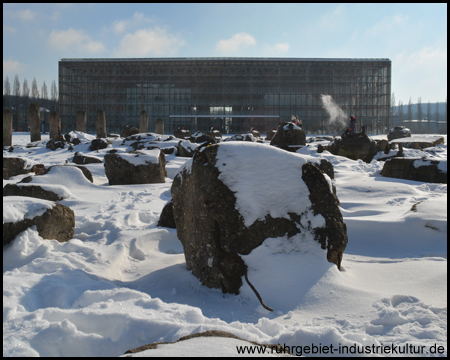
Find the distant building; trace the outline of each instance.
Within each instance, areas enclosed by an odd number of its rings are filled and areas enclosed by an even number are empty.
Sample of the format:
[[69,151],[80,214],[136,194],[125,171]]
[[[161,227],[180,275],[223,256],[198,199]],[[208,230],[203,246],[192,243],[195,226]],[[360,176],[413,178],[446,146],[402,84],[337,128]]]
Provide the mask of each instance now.
[[105,110],[107,122],[107,132],[119,133],[124,126],[131,125],[138,127],[140,111],[147,110],[149,117],[149,131],[154,131],[156,118],[164,119],[166,133],[172,133],[179,125],[184,125],[192,131],[205,131],[215,124],[223,133],[242,133],[253,127],[264,133],[272,127],[276,127],[280,121],[289,121],[292,115],[297,115],[303,122],[303,127],[309,133],[327,133],[345,130],[328,127],[329,114],[323,109],[320,94],[329,94],[348,115],[355,115],[359,126],[366,125],[368,132],[378,133],[390,125],[391,61],[387,59],[302,59],[280,58],[150,58],[146,59],[62,59],[59,63],[59,87],[60,113],[62,120],[62,131],[74,130],[76,126],[76,115],[78,110],[87,110],[87,132],[95,132],[95,121],[97,110]]

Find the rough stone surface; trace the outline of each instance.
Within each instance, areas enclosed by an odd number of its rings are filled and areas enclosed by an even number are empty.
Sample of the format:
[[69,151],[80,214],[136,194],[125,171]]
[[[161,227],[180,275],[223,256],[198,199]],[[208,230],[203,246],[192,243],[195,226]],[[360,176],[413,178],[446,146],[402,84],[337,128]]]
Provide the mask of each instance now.
[[54,151],[59,148],[64,148],[66,144],[65,137],[61,135],[56,135],[56,136],[50,139],[46,144],[46,148],[48,148]]
[[103,138],[99,138],[91,141],[90,150],[93,151],[106,148],[109,147],[107,146],[113,143],[108,139]]
[[50,139],[54,139],[56,137],[61,136],[61,120],[60,116],[57,111],[53,111],[51,112],[50,125]]
[[102,159],[85,155],[79,152],[76,152],[73,159],[73,163],[82,165],[85,164],[97,163],[101,163],[103,162]]
[[84,110],[79,110],[77,113],[77,120],[76,127],[76,131],[85,132],[86,132],[86,111]]
[[216,141],[212,136],[204,134],[201,132],[197,131],[190,139],[191,142],[197,143],[201,143],[208,142],[213,144],[217,142]]
[[121,137],[126,138],[126,137],[134,135],[140,133],[139,129],[133,126],[127,126],[121,131],[120,136]]
[[41,186],[35,185],[25,185],[19,186],[15,184],[7,184],[3,189],[3,196],[24,196],[29,197],[38,198],[51,201],[59,201],[64,199],[54,192],[50,190],[44,190]]
[[224,141],[245,141],[256,142],[257,140],[257,139],[252,133],[248,133],[246,134],[242,134],[234,135],[225,139]]
[[273,128],[268,131],[267,132],[265,140],[269,141],[270,140],[271,140],[276,133],[278,131],[274,128]]
[[[122,185],[141,184],[160,183],[164,183],[167,172],[165,168],[166,161],[164,153],[160,151],[158,164],[153,163],[149,163],[145,165],[135,165],[129,162],[116,153],[110,153],[105,155],[105,164],[104,162],[105,172],[110,185]],[[135,154],[139,156],[146,156],[136,151]]]
[[55,239],[61,242],[69,241],[74,236],[75,222],[75,216],[73,211],[68,207],[56,203],[54,207],[45,211],[43,215],[34,217],[33,219],[25,219],[16,223],[3,223],[3,246],[13,241],[16,236],[30,227],[35,225],[40,236],[45,239]]
[[[291,218],[273,218],[267,215],[264,221],[257,220],[249,227],[245,226],[243,218],[235,207],[236,199],[234,194],[219,178],[219,171],[215,165],[218,145],[212,145],[203,151],[204,156],[194,156],[190,171],[184,169],[175,176],[171,189],[173,200],[173,210],[178,237],[183,244],[187,268],[207,286],[213,288],[221,288],[223,292],[238,294],[246,267],[238,254],[247,254],[269,237],[292,236],[300,232],[299,224],[303,214],[289,214]],[[339,266],[347,241],[346,227],[338,207],[337,199],[331,191],[328,183],[318,168],[311,164],[304,164],[302,177],[311,193],[310,197],[314,214],[320,213],[326,219],[326,228],[305,230],[312,232],[323,249],[327,249],[327,259]]]
[[140,114],[139,131],[139,133],[146,133],[148,130],[148,113],[146,110],[142,110]]
[[175,129],[174,136],[177,138],[189,140],[191,137],[192,136],[190,131],[186,129],[187,128],[183,125],[176,130]]
[[214,127],[211,127],[210,131],[206,132],[206,135],[213,137],[216,142],[221,140],[222,138],[222,134],[218,129],[216,126],[212,126]]
[[96,120],[96,132],[97,138],[105,138],[106,136],[106,116],[104,111],[103,110],[99,110],[97,111]]
[[186,141],[180,140],[178,144],[177,149],[178,150],[177,155],[181,157],[193,157],[195,148],[199,146],[196,144],[191,143],[190,141]]
[[30,172],[32,170],[30,169],[25,169],[26,162],[22,158],[14,157],[6,157],[8,158],[3,157],[3,179],[7,181],[10,177],[22,174],[26,174]]
[[370,137],[363,133],[351,133],[343,136],[339,144],[339,148],[338,155],[346,157],[353,160],[361,159],[369,164],[377,152],[377,144]]
[[[443,183],[447,184],[447,173],[439,169],[439,164],[443,161],[431,160],[424,160],[420,158],[407,158],[398,157],[386,159],[380,175],[387,177],[426,182],[439,183]],[[446,160],[445,162],[445,170],[447,167]]]
[[157,226],[163,227],[172,228],[176,229],[175,218],[174,220],[173,209],[173,202],[171,199],[164,207],[161,213],[160,218],[157,224]]
[[296,126],[293,123],[285,122],[279,125],[276,133],[271,140],[270,145],[275,146],[288,151],[295,151],[299,149],[299,147],[306,145],[306,134],[304,130]]
[[163,135],[164,133],[164,120],[161,118],[157,118],[155,125],[155,133],[158,134]]
[[40,110],[38,105],[36,103],[32,103],[29,107],[29,112],[30,134],[30,140],[31,142],[40,141],[41,139],[41,129],[40,131],[41,125]]
[[12,129],[13,117],[13,113],[11,109],[3,109],[3,147],[12,145]]

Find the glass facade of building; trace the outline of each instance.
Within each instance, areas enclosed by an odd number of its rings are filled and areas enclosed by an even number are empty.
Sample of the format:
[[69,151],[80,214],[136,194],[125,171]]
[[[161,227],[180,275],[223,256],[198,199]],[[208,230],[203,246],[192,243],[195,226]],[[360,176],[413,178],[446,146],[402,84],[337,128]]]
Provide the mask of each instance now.
[[252,126],[263,133],[296,115],[303,121],[303,127],[308,134],[336,133],[345,130],[330,127],[328,123],[330,117],[323,107],[320,94],[329,94],[347,115],[355,115],[359,126],[366,125],[368,133],[379,133],[390,125],[391,61],[387,59],[320,59],[260,58],[151,58],[147,59],[62,59],[59,63],[59,98],[63,132],[76,129],[77,110],[87,110],[87,131],[94,134],[97,109],[105,110],[108,133],[118,133],[127,125],[139,126],[139,117],[142,110],[147,110],[149,118],[149,132],[154,131],[157,117],[164,120],[166,133],[170,134],[182,124],[193,133],[197,130],[205,131],[215,126],[224,133],[246,133]]

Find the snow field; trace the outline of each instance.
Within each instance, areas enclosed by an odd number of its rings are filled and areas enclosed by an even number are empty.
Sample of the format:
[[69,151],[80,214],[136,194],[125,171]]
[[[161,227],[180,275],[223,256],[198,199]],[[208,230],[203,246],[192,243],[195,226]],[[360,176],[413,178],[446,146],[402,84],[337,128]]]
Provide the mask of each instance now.
[[[170,187],[176,172],[191,159],[168,156],[166,184],[108,186],[103,164],[87,164],[95,179],[93,185],[75,167],[66,173],[56,171],[48,182],[67,188],[69,197],[59,202],[73,209],[76,217],[75,238],[65,243],[42,239],[33,227],[22,233],[3,252],[3,356],[120,356],[128,349],[159,341],[175,341],[183,336],[208,330],[224,330],[243,338],[263,343],[278,343],[292,346],[331,345],[351,345],[409,344],[431,346],[436,344],[447,347],[447,185],[384,178],[379,175],[383,162],[364,163],[333,156],[326,152],[318,154],[312,144],[298,153],[316,161],[325,158],[333,163],[338,197],[348,232],[349,242],[343,258],[342,271],[323,260],[324,253],[318,244],[300,234],[291,238],[269,238],[259,247],[243,258],[249,268],[249,278],[273,313],[263,309],[245,280],[239,295],[222,294],[221,290],[204,287],[186,268],[183,249],[174,229],[158,228],[156,224],[164,204],[171,198]],[[166,354],[184,355],[196,350],[210,355],[235,354],[234,343],[224,338],[210,345],[208,339],[201,338],[166,346]],[[68,163],[76,150],[90,153],[80,145],[72,153],[63,148],[53,151],[40,148],[18,149],[3,156],[27,156],[32,161],[49,165]],[[273,192],[244,182],[245,187],[234,189],[243,194],[243,209],[248,196],[259,201],[257,208],[247,207],[248,220],[257,219],[268,206],[262,199]],[[242,169],[264,166],[267,175],[268,164],[253,164],[243,156]],[[437,148],[440,157],[446,156],[446,145]],[[25,176],[19,175],[3,183],[15,183]],[[160,356],[164,353],[148,350],[146,356]],[[109,148],[95,152],[95,156],[103,157]],[[286,178],[286,184],[297,182]],[[231,174],[223,173],[231,181]]]

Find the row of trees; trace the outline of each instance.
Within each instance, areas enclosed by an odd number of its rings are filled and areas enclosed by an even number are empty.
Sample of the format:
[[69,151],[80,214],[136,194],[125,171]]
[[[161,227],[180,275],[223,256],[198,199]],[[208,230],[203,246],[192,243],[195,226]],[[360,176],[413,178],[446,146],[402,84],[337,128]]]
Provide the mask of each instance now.
[[444,104],[444,110],[440,109],[440,105],[443,104],[438,102],[432,104],[429,100],[427,104],[422,103],[421,97],[419,97],[417,103],[413,104],[411,98],[409,100],[407,104],[403,104],[401,100],[396,105],[395,95],[396,94],[392,93],[391,100],[391,116],[397,116],[400,122],[406,119],[411,120],[424,120],[447,121],[447,97]]
[[53,110],[58,111],[59,106],[58,91],[55,79],[51,82],[50,93],[45,80],[39,90],[35,77],[33,80],[30,87],[26,78],[24,80],[22,85],[17,74],[15,77],[12,86],[8,76],[4,79],[3,98],[3,108],[11,108],[13,112],[13,128],[26,127],[28,115],[28,108],[31,103],[37,103],[40,108],[45,108],[44,112],[49,112]]

